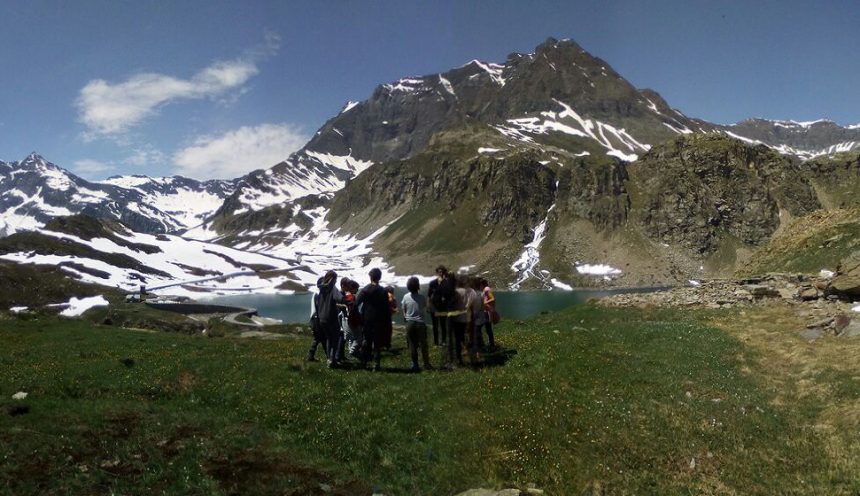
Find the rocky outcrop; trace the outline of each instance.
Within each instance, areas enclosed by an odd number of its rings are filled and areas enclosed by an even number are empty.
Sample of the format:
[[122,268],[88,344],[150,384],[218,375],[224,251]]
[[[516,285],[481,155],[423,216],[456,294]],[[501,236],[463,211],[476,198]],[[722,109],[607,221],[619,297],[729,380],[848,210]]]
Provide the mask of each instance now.
[[679,244],[690,250],[703,254],[713,253],[726,238],[732,237],[747,245],[759,245],[766,241],[779,226],[781,209],[795,216],[807,214],[820,207],[812,188],[800,178],[800,170],[796,164],[763,146],[750,147],[739,141],[717,135],[688,135],[654,147],[641,159],[630,166],[631,181],[635,186],[634,207],[646,233],[655,240],[670,244]]
[[805,162],[802,169],[805,177],[815,186],[823,204],[829,208],[846,208],[860,206],[860,154],[854,153],[844,153],[829,157],[821,157]]
[[848,299],[860,299],[860,262],[856,257],[852,257],[839,266],[836,273],[825,290],[828,294],[835,295],[841,298]]
[[[689,287],[672,288],[668,290],[648,293],[633,293],[616,295],[600,300],[600,304],[610,306],[645,306],[649,305],[674,307],[699,306],[707,308],[722,308],[751,305],[775,301],[786,301],[796,303],[825,300],[825,294],[816,288],[826,286],[828,281],[820,278],[810,278],[802,274],[771,274],[764,276],[741,279],[717,279],[701,281],[692,281]],[[830,297],[828,301],[838,301],[838,297]]]
[[527,153],[502,159],[479,157],[463,162],[445,158],[433,167],[427,167],[427,161],[433,162],[433,156],[423,156],[411,161],[395,162],[365,173],[354,181],[334,199],[331,217],[336,221],[344,222],[357,212],[369,215],[375,212],[383,212],[407,210],[406,215],[425,216],[429,213],[452,217],[451,230],[456,231],[458,225],[467,228],[475,221],[482,226],[498,229],[519,243],[528,243],[532,237],[532,227],[542,220],[555,199],[556,172],[543,164],[532,154]]
[[588,158],[577,158],[571,164],[560,169],[558,175],[558,194],[560,211],[568,211],[575,217],[590,220],[598,229],[616,228],[624,224],[627,220],[631,206],[626,184],[628,176],[625,163],[611,158]]

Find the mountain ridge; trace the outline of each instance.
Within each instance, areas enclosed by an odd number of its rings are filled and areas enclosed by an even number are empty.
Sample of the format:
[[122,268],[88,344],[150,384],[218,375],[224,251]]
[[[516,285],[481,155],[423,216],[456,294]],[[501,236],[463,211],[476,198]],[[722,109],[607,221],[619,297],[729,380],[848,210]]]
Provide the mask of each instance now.
[[[178,182],[130,176],[80,184],[82,188],[116,188],[126,205],[152,203],[159,207],[145,220],[161,222],[151,226],[142,220],[124,219],[118,209],[81,211],[120,219],[137,229],[171,229],[187,236],[292,260],[310,260],[315,268],[337,267],[340,272],[360,277],[369,263],[381,265],[387,274],[420,273],[429,263],[474,267],[515,288],[663,284],[729,274],[790,219],[833,204],[850,204],[852,191],[826,179],[829,171],[851,179],[857,171],[851,153],[859,148],[860,127],[844,127],[825,120],[804,122],[751,119],[727,126],[687,117],[652,89],[637,89],[604,61],[589,54],[574,41],[549,39],[529,54],[511,53],[502,65],[475,60],[441,73],[407,77],[377,86],[366,100],[347,103],[299,150],[279,163],[224,183],[213,183],[210,197],[221,199],[193,216],[167,207],[168,187]],[[56,181],[76,182],[49,175],[40,179],[43,190]],[[1,177],[10,176],[11,165],[0,163]],[[7,209],[18,212],[24,203],[11,200]],[[0,208],[6,191],[0,179]],[[55,209],[68,208],[42,201]]]

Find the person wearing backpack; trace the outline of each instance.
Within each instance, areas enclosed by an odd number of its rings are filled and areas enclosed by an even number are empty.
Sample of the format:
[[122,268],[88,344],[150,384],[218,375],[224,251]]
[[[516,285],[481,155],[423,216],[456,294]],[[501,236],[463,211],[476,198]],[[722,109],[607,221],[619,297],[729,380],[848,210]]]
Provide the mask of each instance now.
[[355,304],[360,308],[363,322],[363,340],[361,362],[364,367],[371,358],[374,360],[373,371],[380,371],[381,347],[381,340],[386,327],[391,324],[391,312],[387,292],[379,284],[381,277],[381,269],[375,268],[369,271],[370,283],[360,290]]
[[339,305],[343,304],[343,297],[341,293],[336,287],[337,275],[335,271],[329,270],[318,285],[319,292],[316,307],[316,311],[320,327],[324,330],[327,341],[326,351],[329,368],[335,368],[339,366],[338,356],[343,336],[341,331],[339,315],[340,311]]
[[449,314],[453,304],[455,296],[455,289],[454,282],[445,266],[440,265],[436,269],[436,278],[431,284],[435,283],[431,298],[432,304],[434,311],[434,316],[437,320],[437,324],[439,328],[440,345],[444,346],[449,342],[448,338],[451,330]]
[[[430,314],[433,336],[433,342],[434,346],[445,346],[445,337],[443,332],[441,335],[441,345],[440,342],[440,332],[441,328],[440,323],[440,318],[437,314],[434,304],[434,299],[435,291],[438,289],[439,281],[438,277],[434,277],[428,284],[427,298],[426,299],[428,303],[427,310]],[[437,275],[439,269],[437,267]]]

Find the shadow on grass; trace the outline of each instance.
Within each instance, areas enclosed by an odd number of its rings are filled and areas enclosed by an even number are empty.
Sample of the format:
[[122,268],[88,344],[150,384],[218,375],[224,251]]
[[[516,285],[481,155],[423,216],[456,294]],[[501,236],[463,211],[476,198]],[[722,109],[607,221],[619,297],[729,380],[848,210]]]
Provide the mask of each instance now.
[[[422,367],[420,371],[422,373],[442,371],[447,372],[460,369],[478,371],[483,369],[503,366],[517,354],[517,350],[499,347],[492,351],[483,351],[476,357],[469,357],[467,352],[464,357],[465,362],[455,367],[449,367],[445,364],[429,369]],[[393,358],[405,354],[406,348],[393,348],[382,353],[381,369],[376,373],[395,374],[413,374],[417,373],[411,367],[387,365],[387,358]],[[332,369],[347,372],[360,371],[372,372],[373,360],[364,363],[353,357],[340,363]],[[325,361],[316,360],[312,362],[305,361],[301,364],[291,364],[288,369],[298,372],[304,369],[311,363],[321,363],[321,367],[326,367]]]

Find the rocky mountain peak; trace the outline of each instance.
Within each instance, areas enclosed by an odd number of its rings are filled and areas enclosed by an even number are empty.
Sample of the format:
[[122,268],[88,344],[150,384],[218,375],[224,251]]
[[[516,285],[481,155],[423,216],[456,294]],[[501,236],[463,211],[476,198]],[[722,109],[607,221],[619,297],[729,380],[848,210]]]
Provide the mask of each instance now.
[[37,170],[49,168],[59,170],[64,170],[59,167],[51,163],[38,153],[33,151],[23,160],[17,163],[17,168],[23,170]]

